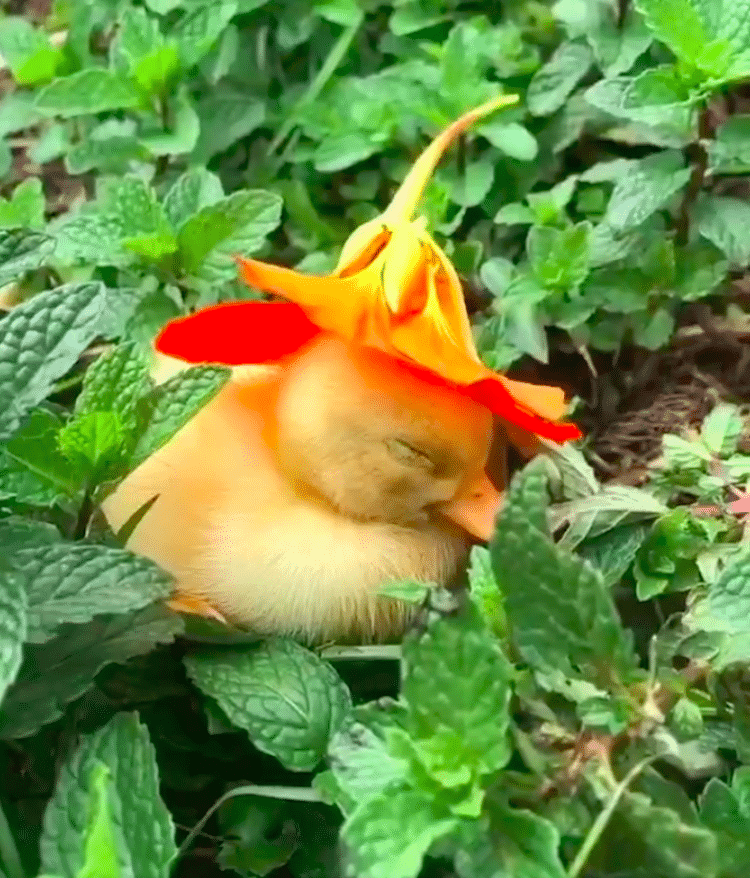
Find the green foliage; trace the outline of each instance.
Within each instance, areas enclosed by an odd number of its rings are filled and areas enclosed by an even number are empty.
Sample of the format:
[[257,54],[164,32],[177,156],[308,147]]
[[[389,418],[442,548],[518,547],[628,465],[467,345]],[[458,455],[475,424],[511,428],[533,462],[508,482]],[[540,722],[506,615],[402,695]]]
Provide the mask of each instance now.
[[[322,275],[335,265],[343,240],[384,206],[423,145],[461,113],[503,90],[520,94],[519,105],[476,126],[440,165],[419,207],[468,286],[476,288],[471,326],[488,366],[554,383],[573,355],[589,365],[596,390],[574,368],[559,378],[587,400],[633,384],[627,365],[665,347],[699,307],[744,340],[749,239],[750,120],[740,85],[750,75],[750,6],[746,0],[62,0],[0,17],[0,53],[8,74],[0,93],[0,873],[3,878],[291,874],[296,878],[744,878],[750,868],[749,519],[746,409],[719,401],[698,428],[663,436],[662,453],[638,487],[599,483],[580,450],[552,450],[513,478],[490,546],[473,548],[460,600],[420,582],[382,583],[383,595],[411,603],[417,618],[400,646],[343,648],[320,654],[290,641],[184,620],[165,606],[173,580],[155,564],[123,549],[149,503],[117,535],[107,531],[97,507],[127,474],[170,440],[229,380],[229,369],[211,365],[188,368],[156,387],[149,373],[155,332],[169,319],[217,302],[259,296],[236,281],[235,255],[252,255]],[[177,854],[173,826],[203,828]]]

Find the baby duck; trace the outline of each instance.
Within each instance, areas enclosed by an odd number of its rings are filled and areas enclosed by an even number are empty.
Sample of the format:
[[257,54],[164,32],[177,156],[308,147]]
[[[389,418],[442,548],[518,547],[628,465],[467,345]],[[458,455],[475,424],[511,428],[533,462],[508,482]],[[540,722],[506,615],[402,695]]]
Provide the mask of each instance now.
[[501,496],[484,471],[493,439],[493,417],[487,408],[374,349],[354,345],[324,332],[279,366],[245,368],[166,445],[130,474],[102,506],[108,521],[115,530],[152,497],[158,496],[127,544],[135,552],[150,558],[175,577],[178,594],[186,603],[208,604],[228,619],[263,634],[278,633],[302,637],[308,641],[388,639],[402,631],[410,613],[406,604],[379,596],[379,588],[390,581],[406,579],[445,584],[455,575],[474,538],[488,540]]

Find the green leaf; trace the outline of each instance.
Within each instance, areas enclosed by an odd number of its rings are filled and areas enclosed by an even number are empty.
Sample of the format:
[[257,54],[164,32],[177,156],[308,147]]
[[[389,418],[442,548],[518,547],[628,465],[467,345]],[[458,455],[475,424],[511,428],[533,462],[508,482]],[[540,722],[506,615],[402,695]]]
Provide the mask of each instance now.
[[491,803],[488,820],[466,822],[457,837],[457,850],[455,858],[455,867],[459,878],[536,878],[563,878],[567,874],[560,860],[558,850],[560,843],[560,834],[551,822],[530,811],[510,807],[500,801]]
[[574,668],[598,667],[609,672],[626,670],[633,662],[631,639],[621,626],[611,596],[603,581],[601,574],[581,558],[555,545],[549,535],[545,521],[546,481],[541,463],[536,461],[513,479],[490,546],[494,574],[505,597],[505,609],[521,654],[534,666],[560,668],[569,676],[575,676]]
[[[78,475],[71,471],[69,463],[58,449],[58,434],[64,423],[58,415],[44,408],[38,408],[32,412],[22,427],[0,451],[0,457],[3,461],[5,470],[0,477],[0,490],[5,490],[12,496],[35,505],[35,500],[41,500],[45,492],[54,500],[62,496],[74,497],[80,486]],[[25,485],[30,486],[26,493],[17,490]],[[40,488],[42,496],[35,497]],[[23,478],[24,473],[34,479]]]
[[45,204],[41,180],[36,177],[29,177],[18,185],[14,190],[9,200],[0,198],[0,228],[9,228],[18,227],[40,229],[44,226],[44,212]]
[[0,229],[0,284],[4,284],[21,277],[24,273],[35,269],[44,264],[47,258],[55,248],[55,241],[48,235],[23,229]]
[[131,469],[136,467],[161,447],[205,405],[218,394],[229,379],[231,373],[228,368],[212,366],[196,366],[183,371],[153,390],[142,402],[146,412],[145,423],[130,460]]
[[0,705],[8,688],[14,681],[21,665],[23,645],[26,639],[27,621],[27,603],[24,578],[11,570],[3,563],[0,569]]
[[98,761],[91,768],[88,792],[89,797],[86,810],[88,821],[83,839],[84,855],[83,865],[75,878],[122,878],[123,874],[120,864],[123,854],[119,849],[119,843],[113,819],[109,788],[111,773],[107,765]]
[[742,174],[750,172],[750,115],[734,115],[718,127],[714,139],[708,142],[709,163],[711,171],[716,174]]
[[176,155],[190,153],[196,145],[200,129],[200,122],[191,96],[185,87],[177,91],[176,96],[169,106],[170,123],[167,128],[154,131],[149,130],[144,132],[139,139],[140,144],[146,146],[153,156]]
[[729,878],[742,878],[750,868],[750,769],[741,766],[734,773],[730,786],[717,778],[710,778],[700,798],[700,815],[702,823],[718,834],[719,840],[718,848],[721,865],[720,874]]
[[674,195],[686,185],[690,177],[690,168],[684,167],[684,161],[677,152],[665,151],[643,159],[615,184],[606,212],[606,220],[614,229],[626,229],[636,227],[670,202]]
[[217,203],[224,195],[220,179],[214,174],[204,168],[194,168],[187,171],[176,180],[167,192],[163,201],[163,208],[172,228],[178,231],[189,219],[203,208]]
[[87,370],[84,377],[82,389],[76,400],[75,411],[77,415],[111,411],[117,413],[125,425],[134,418],[137,401],[148,392],[151,387],[149,375],[149,361],[143,349],[131,344],[124,344],[110,349],[98,357]]
[[578,289],[589,273],[590,243],[591,224],[587,222],[582,222],[562,230],[547,226],[533,226],[529,231],[527,239],[527,251],[530,264],[536,278],[542,286],[548,289],[559,289],[572,292]]
[[724,632],[729,635],[734,636],[750,633],[750,553],[743,552],[726,566],[718,577],[710,585],[707,595],[695,605],[688,617],[689,627],[699,630]]
[[578,551],[590,564],[601,572],[606,587],[610,587],[618,583],[630,567],[649,532],[651,526],[641,523],[617,527],[586,541],[579,546]]
[[424,582],[413,580],[400,580],[385,584],[378,589],[378,594],[382,596],[415,604],[419,604],[425,601],[430,592],[430,586]]
[[378,138],[368,131],[345,131],[341,133],[333,133],[325,137],[315,150],[313,156],[314,165],[316,170],[322,173],[328,174],[348,168],[367,159],[379,151],[380,145]]
[[135,108],[139,106],[143,99],[134,84],[123,74],[112,70],[92,67],[52,81],[37,92],[35,104],[35,108],[44,114],[66,118],[109,111]]
[[383,737],[362,723],[355,722],[347,725],[332,737],[328,748],[327,757],[338,787],[337,803],[345,814],[349,814],[359,805],[383,793],[388,787],[405,783],[408,766],[404,760],[395,757],[389,750]]
[[32,85],[49,80],[53,77],[61,61],[61,52],[51,45],[46,34],[33,26],[23,18],[14,16],[7,16],[0,20],[0,52],[7,63],[16,82],[22,85]]
[[64,623],[83,623],[100,614],[125,612],[141,608],[154,601],[167,598],[172,590],[172,579],[152,562],[122,549],[97,544],[59,542],[30,549],[21,549],[14,554],[12,561],[14,568],[28,578],[28,641],[42,642],[53,636],[58,627]]
[[552,56],[534,75],[527,90],[527,103],[530,113],[539,116],[549,115],[561,107],[576,86],[587,73],[593,59],[591,51],[588,46],[581,43],[563,42]]
[[15,683],[10,689],[0,709],[0,738],[7,739],[26,737],[33,734],[42,726],[58,719],[63,713],[67,704],[82,696],[91,686],[98,673],[108,664],[125,662],[132,657],[149,652],[158,644],[170,642],[183,631],[183,623],[179,616],[160,605],[151,605],[141,610],[114,617],[100,617],[84,625],[69,626],[57,637],[41,645],[27,645],[22,666]]
[[200,122],[200,132],[192,156],[196,162],[205,163],[257,129],[265,122],[266,106],[264,102],[250,97],[245,92],[219,87],[215,90],[202,95],[197,104],[196,108]]
[[720,249],[734,265],[741,267],[750,264],[750,205],[744,200],[727,196],[704,195],[695,206],[694,221],[700,234]]
[[648,874],[676,878],[716,878],[718,862],[716,837],[710,830],[699,825],[695,815],[681,814],[671,805],[656,804],[651,797],[642,793],[629,791],[624,794],[617,811],[617,820],[611,824],[612,830],[621,829],[619,834],[605,834],[597,849],[606,849],[608,860],[616,870],[640,869],[648,863]]
[[636,0],[636,7],[643,17],[646,24],[656,37],[671,48],[677,57],[688,62],[697,63],[711,38],[698,12],[696,3],[691,0]]
[[698,99],[678,76],[674,66],[664,66],[647,70],[635,77],[619,77],[601,80],[589,88],[584,95],[586,101],[595,107],[616,117],[655,127],[666,134],[673,132],[676,137],[686,142],[692,135],[692,124],[695,114],[692,106]]
[[457,819],[440,813],[429,797],[418,791],[396,786],[362,804],[347,820],[342,829],[342,837],[348,847],[350,874],[356,874],[360,878],[416,878],[421,869],[423,858],[433,843],[451,833],[457,825]]
[[150,94],[159,94],[178,69],[180,62],[178,47],[174,40],[165,40],[159,29],[158,22],[147,14],[143,8],[127,8],[123,14],[117,39],[112,45],[111,54],[118,66],[123,67],[135,81],[143,92]]
[[125,451],[127,432],[117,412],[107,411],[86,412],[73,418],[62,428],[58,436],[58,443],[61,453],[79,470],[87,473],[91,482],[104,478],[104,467],[120,459]]
[[206,55],[237,11],[238,4],[232,0],[218,0],[218,2],[211,2],[188,11],[178,22],[171,35],[177,43],[182,66],[187,69],[195,65]]
[[706,417],[701,426],[701,437],[703,441],[713,453],[721,457],[728,457],[737,450],[738,443],[743,431],[743,420],[736,406],[726,403],[718,403]]
[[35,296],[12,310],[0,323],[0,440],[7,439],[17,428],[22,417],[49,394],[55,383],[75,362],[79,355],[100,331],[105,305],[105,289],[101,283],[82,283],[63,286]]
[[506,155],[517,160],[526,162],[534,160],[538,154],[538,146],[536,138],[524,126],[517,122],[505,123],[494,121],[477,128],[477,132],[483,136],[494,146]]
[[233,724],[247,731],[257,748],[276,757],[290,770],[313,771],[325,754],[329,741],[348,719],[351,708],[349,692],[332,667],[313,653],[290,640],[276,638],[266,641],[256,650],[208,652],[186,657],[185,661],[189,676],[203,692],[216,700]]
[[281,199],[277,194],[261,190],[239,190],[211,205],[203,207],[183,225],[178,234],[180,256],[186,274],[199,277],[205,281],[216,282],[233,278],[236,274],[236,268],[231,258],[238,254],[247,255],[257,250],[270,232],[278,226],[281,213]]
[[154,749],[146,727],[140,723],[137,714],[120,713],[103,728],[86,737],[73,755],[62,768],[55,791],[44,815],[44,828],[40,844],[43,869],[66,878],[77,878],[84,864],[87,851],[85,829],[92,819],[89,785],[93,774],[102,763],[109,770],[110,778],[107,789],[112,810],[113,831],[119,843],[120,867],[123,873],[146,878],[167,878],[176,853],[173,821],[159,795],[159,778]]
[[81,260],[98,264],[124,265],[132,261],[131,252],[158,262],[163,256],[173,253],[177,248],[177,243],[162,206],[158,203],[152,189],[138,177],[126,176],[121,178],[104,178],[98,187],[97,198],[78,213],[72,213],[62,218],[57,228],[58,254],[66,262]]
[[410,635],[404,641],[402,650],[403,678],[401,694],[408,707],[408,729],[416,738],[425,740],[448,732],[453,734],[454,747],[448,756],[480,774],[491,774],[505,766],[512,752],[508,737],[508,707],[510,695],[510,667],[493,635],[476,609],[470,604],[461,619],[437,619],[421,637]]
[[614,77],[628,71],[643,53],[647,51],[654,39],[640,16],[634,13],[632,9],[627,9],[623,23],[615,21],[614,10],[602,6],[600,19],[597,25],[587,29],[586,37],[594,52],[598,63],[606,77]]

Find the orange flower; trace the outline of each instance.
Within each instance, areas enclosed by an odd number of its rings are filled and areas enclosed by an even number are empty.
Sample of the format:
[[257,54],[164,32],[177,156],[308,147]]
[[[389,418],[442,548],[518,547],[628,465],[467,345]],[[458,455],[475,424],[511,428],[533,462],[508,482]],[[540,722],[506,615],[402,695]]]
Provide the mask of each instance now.
[[295,351],[319,331],[333,332],[357,344],[378,348],[416,370],[427,372],[491,409],[507,421],[511,439],[524,448],[533,446],[536,434],[560,441],[581,436],[576,425],[558,423],[566,408],[562,389],[512,381],[484,366],[475,348],[459,279],[448,257],[427,232],[425,218],[413,218],[422,193],[445,149],[476,120],[499,108],[516,102],[517,96],[503,95],[463,115],[443,132],[422,152],[386,210],[378,217],[355,230],[344,245],[338,265],[331,276],[315,277],[253,259],[237,258],[243,278],[250,285],[295,303],[291,306],[252,302],[216,306],[169,324],[156,342],[159,351],[194,362],[253,363],[272,361]]

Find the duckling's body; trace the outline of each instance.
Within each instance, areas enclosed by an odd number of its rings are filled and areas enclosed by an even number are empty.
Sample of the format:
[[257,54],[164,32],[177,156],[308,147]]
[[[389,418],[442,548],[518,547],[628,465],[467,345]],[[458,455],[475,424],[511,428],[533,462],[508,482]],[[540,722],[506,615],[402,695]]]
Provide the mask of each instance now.
[[261,632],[301,635],[309,639],[383,639],[402,631],[408,613],[403,603],[378,597],[379,586],[401,578],[446,584],[455,573],[471,542],[469,535],[446,516],[452,501],[483,472],[491,444],[492,422],[488,411],[448,388],[429,385],[376,352],[357,351],[336,338],[322,337],[282,367],[244,371],[159,451],[133,472],[104,504],[104,512],[115,530],[154,495],[160,495],[131,536],[129,548],[150,558],[176,577],[178,594],[203,598],[228,618]]

